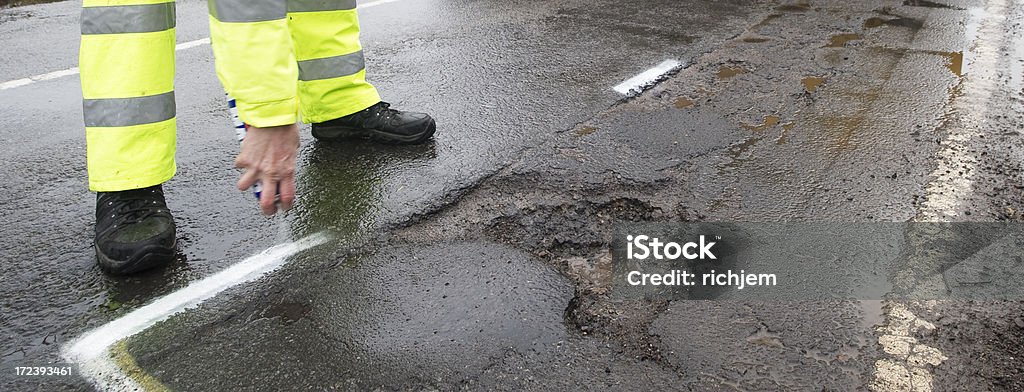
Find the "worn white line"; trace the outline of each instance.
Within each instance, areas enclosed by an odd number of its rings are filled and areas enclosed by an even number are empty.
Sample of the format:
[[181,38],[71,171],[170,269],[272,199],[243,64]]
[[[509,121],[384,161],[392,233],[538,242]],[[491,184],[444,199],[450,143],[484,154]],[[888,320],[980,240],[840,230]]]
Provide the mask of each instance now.
[[968,81],[954,105],[963,119],[963,126],[952,128],[941,144],[943,148],[938,154],[939,164],[929,177],[933,180],[926,185],[926,198],[920,213],[921,221],[948,221],[957,219],[958,212],[975,189],[974,184],[979,162],[967,153],[969,143],[989,131],[984,122],[990,106],[988,102],[1001,72],[1006,72],[1008,67],[1001,56],[1001,44],[1006,40],[1001,29],[1006,17],[1004,13],[1008,8],[1003,0],[990,1],[991,12],[980,8],[970,9],[970,16],[965,24],[966,35],[972,47],[964,51],[964,77]]
[[656,66],[641,73],[613,87],[613,90],[625,95],[632,95],[637,94],[647,88],[659,81],[667,74],[681,68],[685,65],[677,60],[668,59],[664,61]]
[[403,1],[401,0],[379,0],[356,6],[360,9],[365,9],[374,7],[376,6],[399,1]]
[[8,82],[0,83],[0,90],[2,90],[29,85],[35,82],[30,78],[23,78],[9,81]]
[[[30,85],[36,82],[56,79],[61,77],[75,75],[79,73],[79,69],[76,67],[48,73],[9,81],[0,83],[0,91]],[[211,44],[210,38],[203,38],[196,40],[180,43],[175,46],[175,51],[180,51],[204,45]],[[390,3],[398,2],[403,0],[379,0],[356,6],[359,9],[366,9]]]
[[[73,67],[68,69],[42,74],[0,83],[0,91],[28,85],[38,82],[52,80],[68,76],[76,75],[80,72],[78,67]],[[179,51],[188,49],[203,45],[211,44],[209,37],[177,44],[174,50]]]
[[76,67],[68,69],[59,71],[52,72],[34,77],[33,80],[38,81],[42,81],[55,79],[66,76],[74,75],[79,73],[79,69]]
[[72,75],[78,74],[79,70],[77,67],[67,69],[34,76],[10,81],[8,82],[0,83],[0,90],[24,86],[40,81],[50,80]]
[[[66,69],[47,73],[14,80],[6,82],[0,83],[0,91],[28,85],[32,84],[36,82],[52,80],[68,76],[76,75],[80,72],[78,66]],[[184,50],[203,45],[210,44],[210,38],[204,38],[178,44],[174,47],[176,51]]]
[[[925,190],[926,198],[914,222],[948,222],[960,219],[958,214],[973,192],[979,162],[968,153],[970,144],[985,132],[984,124],[995,81],[999,79],[997,73],[1006,71],[1007,65],[1000,61],[1001,46],[1006,40],[1004,26],[1008,8],[1006,0],[993,0],[988,2],[989,9],[972,8],[965,23],[965,40],[968,46],[964,52],[963,92],[952,104],[962,123],[950,129],[937,155],[938,163]],[[933,369],[949,358],[941,351],[918,341],[917,336],[921,331],[935,331],[936,326],[915,314],[910,306],[902,301],[886,301],[888,310],[885,315],[885,324],[879,328],[879,345],[888,356],[875,362],[874,378],[868,388],[876,392],[912,391],[919,392],[931,392],[934,386]],[[932,305],[930,301],[914,304],[927,309]]]
[[178,313],[196,306],[228,288],[254,280],[282,266],[292,256],[302,251],[327,242],[329,238],[327,234],[320,232],[294,242],[277,245],[208,277],[192,283],[185,287],[158,299],[119,318],[95,329],[70,342],[62,348],[61,354],[64,359],[77,365],[81,375],[90,381],[100,390],[132,390],[129,377],[122,372],[112,361],[109,349],[115,343],[142,331]]
[[210,38],[204,38],[202,39],[195,40],[182,43],[176,45],[175,50],[179,51],[191,48],[198,46],[209,44],[211,43]]

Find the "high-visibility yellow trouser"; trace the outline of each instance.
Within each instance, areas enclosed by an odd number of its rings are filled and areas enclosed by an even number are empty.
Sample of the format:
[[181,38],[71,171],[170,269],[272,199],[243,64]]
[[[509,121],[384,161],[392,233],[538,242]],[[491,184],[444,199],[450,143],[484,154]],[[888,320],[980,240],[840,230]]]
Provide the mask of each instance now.
[[[376,90],[366,82],[354,0],[210,0],[210,21],[218,75],[227,90],[237,101],[241,118],[251,125],[263,127],[296,123],[299,102],[305,122],[320,122],[344,116],[369,107],[380,100]],[[141,188],[165,182],[175,174],[175,108],[173,88],[175,33],[174,0],[83,0],[80,64],[90,189],[94,191],[115,191]]]
[[242,121],[260,128],[295,123],[297,108],[301,106],[302,119],[307,122],[322,122],[344,116],[366,108],[380,101],[376,88],[366,82],[363,55],[359,39],[359,27],[355,0],[208,0],[210,12],[210,29],[218,76],[228,93],[235,98]]

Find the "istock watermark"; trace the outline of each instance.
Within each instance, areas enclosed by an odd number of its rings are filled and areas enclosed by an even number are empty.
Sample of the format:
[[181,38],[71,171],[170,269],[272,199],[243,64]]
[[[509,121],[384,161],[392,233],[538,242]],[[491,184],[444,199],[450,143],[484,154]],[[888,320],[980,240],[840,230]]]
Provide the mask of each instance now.
[[[626,276],[627,283],[632,286],[731,286],[740,290],[750,286],[773,286],[777,284],[777,276],[773,274],[749,274],[743,270],[737,271],[729,270],[717,272],[713,269],[709,272],[699,274],[684,270],[674,269],[666,273],[645,273],[638,270],[629,271]],[[707,240],[707,236],[701,234],[698,240],[680,244],[672,241],[663,242],[660,238],[642,235],[626,235],[627,249],[626,257],[630,260],[646,260],[650,258],[658,260],[677,260],[681,258],[688,260],[718,260],[712,249],[718,242]],[[721,241],[723,237],[715,236],[716,241]]]
[[1024,225],[1017,223],[712,223],[642,224],[631,223],[616,226],[612,244],[612,296],[618,298],[795,300],[832,298],[839,299],[999,299],[1024,300]]
[[700,259],[716,259],[717,257],[711,252],[711,248],[715,245],[715,242],[705,242],[705,236],[701,235],[698,242],[688,242],[681,245],[675,242],[662,243],[658,238],[652,238],[646,235],[638,235],[636,236],[628,235],[626,239],[628,248],[627,257],[634,259],[643,260],[652,256],[658,260],[666,259],[673,260],[677,259],[681,256],[689,260]]

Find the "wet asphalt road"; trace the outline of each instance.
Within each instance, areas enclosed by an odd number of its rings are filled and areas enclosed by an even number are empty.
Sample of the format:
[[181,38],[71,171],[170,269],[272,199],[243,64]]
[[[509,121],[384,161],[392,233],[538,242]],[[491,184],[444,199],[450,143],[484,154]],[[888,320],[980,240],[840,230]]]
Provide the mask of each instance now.
[[[178,51],[179,172],[165,188],[180,229],[181,257],[170,269],[131,278],[105,278],[95,266],[91,245],[93,197],[86,189],[77,77],[66,77],[0,91],[4,191],[0,241],[5,269],[0,280],[2,389],[89,389],[76,377],[39,379],[12,376],[11,368],[57,362],[59,345],[150,301],[282,241],[281,226],[290,240],[327,229],[335,241],[301,254],[275,274],[227,292],[130,339],[120,349],[151,382],[182,390],[265,389],[620,389],[909,390],[925,380],[939,390],[1024,388],[1019,362],[1024,325],[1020,304],[927,304],[909,311],[938,327],[925,332],[901,331],[893,316],[901,304],[841,301],[759,304],[731,302],[613,303],[600,295],[601,239],[607,220],[861,221],[956,220],[1020,220],[1020,185],[1024,5],[1013,1],[965,1],[938,8],[892,1],[786,3],[769,2],[455,1],[405,0],[360,11],[370,79],[396,107],[427,111],[437,118],[440,130],[433,144],[410,147],[316,143],[305,133],[300,158],[300,203],[287,218],[262,219],[250,195],[233,190],[235,144],[208,45]],[[0,82],[74,67],[77,54],[77,4],[65,2],[0,10]],[[625,102],[610,87],[666,59],[683,60],[691,65],[642,96]],[[178,41],[186,42],[206,37],[205,3],[181,0],[178,4]],[[909,338],[945,354],[937,365],[895,352],[885,342]],[[946,175],[943,165],[963,168]]]

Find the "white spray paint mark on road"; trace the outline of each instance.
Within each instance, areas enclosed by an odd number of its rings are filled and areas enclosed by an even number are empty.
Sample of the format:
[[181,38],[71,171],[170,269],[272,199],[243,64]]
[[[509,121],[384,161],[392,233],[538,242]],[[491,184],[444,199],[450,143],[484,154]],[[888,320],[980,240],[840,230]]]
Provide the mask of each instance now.
[[104,349],[105,355],[94,358],[77,362],[77,367],[78,373],[92,382],[98,391],[121,392],[132,392],[145,391],[146,389],[126,374],[120,367],[111,357]]
[[254,280],[282,266],[292,256],[302,251],[327,242],[329,238],[325,233],[321,232],[296,241],[275,246],[242,261],[224,270],[189,285],[93,330],[64,346],[62,350],[62,357],[70,362],[77,364],[81,375],[91,381],[100,390],[133,390],[131,378],[124,374],[111,358],[109,348],[117,342],[144,330],[176,314],[193,307],[231,287]]
[[[0,91],[30,85],[36,82],[50,80],[78,74],[80,70],[76,67],[48,73],[9,81],[0,83]],[[203,38],[196,40],[180,43],[175,46],[175,51],[180,51],[196,47],[211,44],[210,38]],[[403,0],[380,0],[360,5],[358,5],[357,9],[366,9],[390,3],[397,2]]]
[[640,92],[654,84],[660,80],[667,74],[683,67],[683,63],[676,60],[669,59],[621,83],[612,89],[624,95],[632,95]]

